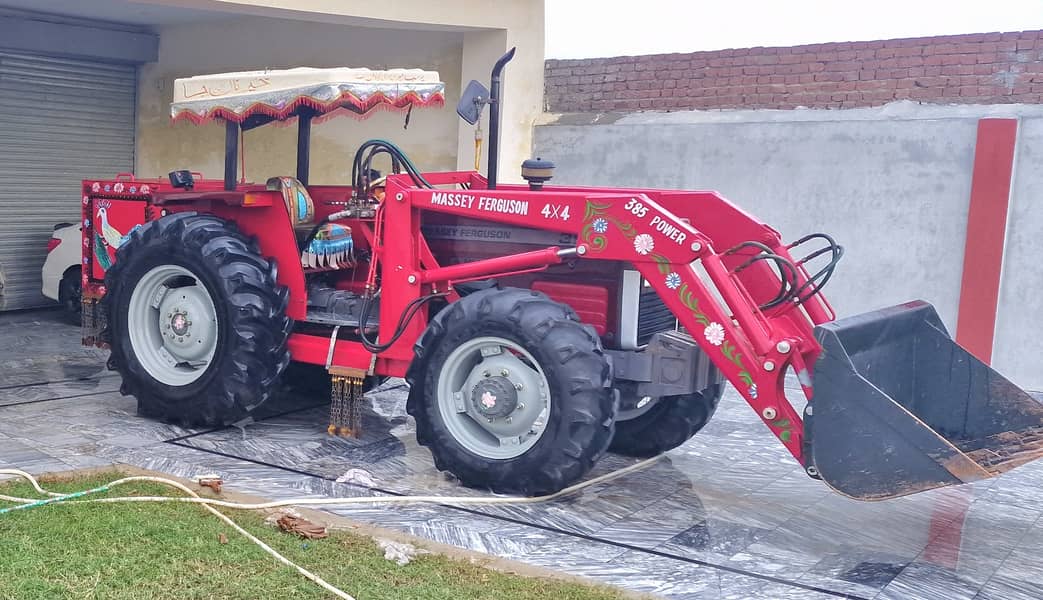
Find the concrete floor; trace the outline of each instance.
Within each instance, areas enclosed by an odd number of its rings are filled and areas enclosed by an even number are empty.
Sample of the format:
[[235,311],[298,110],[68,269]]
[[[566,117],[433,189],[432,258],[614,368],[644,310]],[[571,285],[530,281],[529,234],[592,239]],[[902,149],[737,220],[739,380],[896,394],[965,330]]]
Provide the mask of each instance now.
[[[552,503],[518,507],[370,506],[333,511],[340,515],[502,557],[553,568],[631,590],[673,598],[800,598],[989,599],[1022,600],[1043,598],[1043,504],[1043,460],[992,480],[879,503],[858,503],[834,494],[807,477],[740,399],[729,390],[714,420],[695,438],[648,469]],[[434,469],[428,452],[415,444],[412,421],[404,415],[404,387],[394,380],[372,394],[363,439],[345,440],[326,437],[324,400],[283,391],[245,429],[187,430],[143,419],[135,415],[135,400],[119,395],[119,377],[105,370],[106,352],[79,346],[79,328],[63,324],[56,312],[0,315],[0,465],[39,473],[121,462],[184,476],[218,472],[232,489],[273,498],[405,494],[474,495]],[[375,488],[335,481],[350,469],[365,469],[376,482]],[[630,461],[610,454],[597,467],[594,476],[628,465]]]

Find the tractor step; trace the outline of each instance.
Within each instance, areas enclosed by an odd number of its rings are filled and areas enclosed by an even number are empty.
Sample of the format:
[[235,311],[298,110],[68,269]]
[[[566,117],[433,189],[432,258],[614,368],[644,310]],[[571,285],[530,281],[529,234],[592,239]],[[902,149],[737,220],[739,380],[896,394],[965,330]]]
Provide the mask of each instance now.
[[[361,316],[363,305],[363,297],[352,292],[323,286],[311,286],[308,291],[308,301],[305,322],[318,324],[348,327],[359,327],[361,323]],[[376,328],[379,323],[379,300],[373,300],[374,305],[370,310],[366,324],[366,328]]]

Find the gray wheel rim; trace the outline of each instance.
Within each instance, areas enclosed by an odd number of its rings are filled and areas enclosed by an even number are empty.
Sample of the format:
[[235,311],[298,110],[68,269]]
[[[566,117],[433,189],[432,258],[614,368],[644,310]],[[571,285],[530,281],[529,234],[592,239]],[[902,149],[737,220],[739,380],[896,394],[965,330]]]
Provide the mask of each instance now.
[[[498,337],[478,337],[465,342],[453,350],[445,360],[438,374],[437,395],[439,413],[449,432],[458,443],[469,451],[484,458],[501,460],[514,458],[527,452],[536,444],[546,431],[551,405],[550,388],[544,372],[532,355],[517,343]],[[497,397],[478,392],[494,380],[498,386],[510,385],[513,389],[510,404],[496,408]],[[510,413],[491,415],[485,411],[511,408]]]
[[217,347],[218,337],[217,311],[209,291],[197,276],[189,270],[178,265],[161,265],[150,270],[138,281],[130,298],[127,319],[129,336],[134,355],[146,372],[157,381],[170,386],[183,386],[193,383],[201,377],[212,361]]

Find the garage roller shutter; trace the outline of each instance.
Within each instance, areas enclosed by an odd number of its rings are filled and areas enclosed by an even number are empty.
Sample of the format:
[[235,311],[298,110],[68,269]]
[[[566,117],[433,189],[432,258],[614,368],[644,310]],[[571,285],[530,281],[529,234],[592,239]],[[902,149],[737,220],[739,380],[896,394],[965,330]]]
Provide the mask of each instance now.
[[76,222],[80,219],[81,180],[133,171],[136,91],[136,67],[0,51],[0,266],[6,279],[0,311],[45,305],[49,302],[42,296],[40,272],[53,226],[57,222]]

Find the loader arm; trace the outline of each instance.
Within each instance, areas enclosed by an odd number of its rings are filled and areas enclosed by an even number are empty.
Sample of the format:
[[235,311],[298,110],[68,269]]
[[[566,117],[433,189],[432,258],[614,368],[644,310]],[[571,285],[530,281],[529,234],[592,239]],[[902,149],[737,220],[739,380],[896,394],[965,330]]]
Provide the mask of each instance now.
[[[706,225],[727,243],[750,234],[787,258],[788,254],[778,234],[712,192],[657,192],[549,188],[536,192],[520,186],[502,186],[495,190],[410,189],[405,178],[390,177],[386,204],[388,235],[419,235],[416,210],[436,211],[489,221],[576,235],[577,243],[573,255],[581,260],[629,261],[649,282],[682,325],[796,459],[803,465],[803,419],[784,394],[784,375],[791,365],[799,375],[810,398],[811,390],[808,365],[814,363],[821,349],[812,332],[815,323],[794,307],[769,314],[759,309],[755,297],[768,295],[779,288],[780,278],[768,267],[760,264],[736,274],[730,269],[743,258],[719,253],[714,237],[701,229],[702,215],[715,215]],[[414,291],[389,296],[392,315],[418,296],[422,285],[438,285],[560,263],[566,255],[555,247],[526,256],[504,257],[449,268],[421,269],[410,245],[384,243],[380,259],[388,266],[411,264],[419,267],[405,275]],[[471,174],[426,174],[431,184],[473,183]],[[724,301],[722,306],[692,265],[697,260]],[[663,203],[652,198],[662,194]],[[814,306],[828,307],[823,301]]]
[[[507,186],[488,191],[475,173],[426,174],[434,188],[415,188],[406,176],[390,176],[385,206],[388,229],[380,251],[391,314],[398,314],[423,293],[451,289],[454,282],[514,275],[573,260],[622,261],[633,265],[698,345],[811,477],[819,478],[837,492],[862,500],[879,500],[994,476],[1043,456],[1043,405],[960,347],[951,338],[929,303],[913,302],[839,320],[821,293],[843,251],[827,234],[813,234],[786,244],[777,232],[713,192]],[[416,249],[425,247],[419,221],[423,210],[575,236],[575,247],[549,246],[543,249],[443,267],[423,264]],[[785,395],[784,380],[792,368],[808,401],[799,412]],[[389,351],[406,361],[409,348],[401,343]],[[812,274],[808,265],[819,256],[827,265]],[[391,239],[421,239],[419,244],[387,243]],[[410,337],[418,336],[424,327],[418,320]]]

